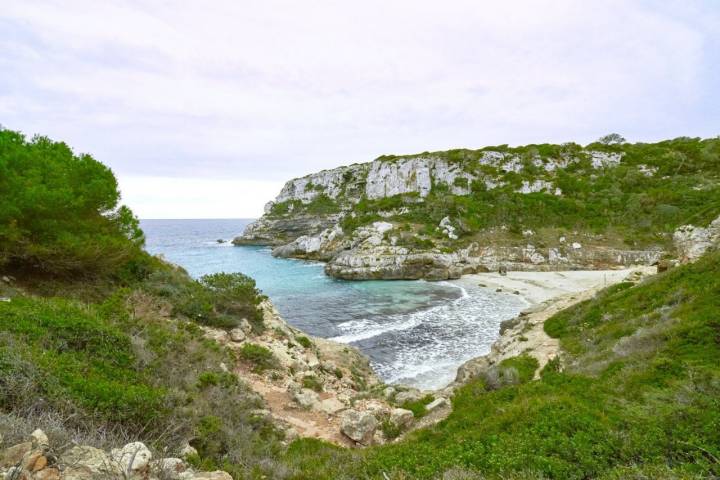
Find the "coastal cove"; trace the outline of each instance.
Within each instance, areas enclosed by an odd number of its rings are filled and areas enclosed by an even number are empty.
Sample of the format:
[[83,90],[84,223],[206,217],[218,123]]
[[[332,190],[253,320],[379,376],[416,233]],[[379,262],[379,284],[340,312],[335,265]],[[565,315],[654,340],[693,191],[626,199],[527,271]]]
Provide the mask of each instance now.
[[497,338],[501,322],[515,316],[529,304],[522,297],[509,291],[497,293],[494,288],[483,288],[472,278],[438,282],[412,281],[347,281],[330,278],[323,273],[323,264],[292,259],[274,258],[267,247],[249,246],[234,247],[227,241],[242,231],[251,220],[142,220],[142,227],[147,237],[147,249],[186,269],[194,277],[223,271],[230,272],[240,271],[255,278],[259,288],[267,295],[288,323],[312,335],[354,345],[369,357],[376,373],[387,383],[401,383],[424,389],[440,389],[454,379],[458,367],[467,360],[488,353],[492,344]]

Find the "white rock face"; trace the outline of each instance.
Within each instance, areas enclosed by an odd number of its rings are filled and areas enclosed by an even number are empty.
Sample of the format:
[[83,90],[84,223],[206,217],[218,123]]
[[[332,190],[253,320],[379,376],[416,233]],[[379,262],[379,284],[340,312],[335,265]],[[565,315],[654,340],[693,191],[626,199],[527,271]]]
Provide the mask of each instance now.
[[331,251],[335,242],[342,236],[342,228],[338,225],[334,225],[333,227],[323,230],[319,235],[313,236],[304,235],[299,237],[290,243],[273,249],[273,255],[280,257],[307,256],[318,253],[322,251]]
[[364,176],[367,169],[367,164],[348,166],[330,170],[326,170],[289,181],[285,185],[274,202],[278,203],[290,200],[298,200],[308,203],[318,196],[324,194],[331,198],[337,198],[342,191],[345,183],[353,179],[357,179]]
[[691,262],[696,260],[706,252],[711,247],[720,243],[720,217],[718,217],[706,228],[697,227],[692,225],[687,225],[680,227],[674,232],[673,241],[677,250],[681,261],[687,262]]
[[381,161],[377,160],[371,163],[366,182],[366,188],[365,192],[368,198],[377,199],[405,193],[418,193],[422,198],[428,195],[432,187],[431,167],[434,162],[433,158],[420,158],[392,161]]
[[554,193],[554,187],[552,183],[544,180],[536,180],[531,183],[526,180],[524,180],[520,189],[517,190],[517,192],[525,194],[533,193],[544,192],[544,191]]
[[587,153],[589,153],[593,167],[596,168],[611,167],[616,165],[620,163],[622,159],[622,154],[618,153],[612,153],[596,151],[591,151]]

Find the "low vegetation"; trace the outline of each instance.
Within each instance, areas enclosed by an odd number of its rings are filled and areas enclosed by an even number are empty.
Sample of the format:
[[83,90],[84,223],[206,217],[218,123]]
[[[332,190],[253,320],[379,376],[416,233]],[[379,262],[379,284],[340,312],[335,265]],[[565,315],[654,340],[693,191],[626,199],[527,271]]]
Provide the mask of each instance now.
[[[285,460],[294,463],[306,458],[298,452],[312,452],[320,458],[335,458],[305,467],[302,478],[350,478],[437,479],[447,472],[464,472],[470,478],[555,478],[559,479],[690,478],[715,478],[720,472],[720,323],[720,253],[712,253],[694,264],[668,271],[637,286],[622,284],[609,288],[595,298],[556,315],[545,323],[549,334],[560,339],[566,356],[544,368],[540,380],[528,382],[538,365],[524,357],[507,360],[503,367],[517,370],[519,382],[489,389],[482,377],[459,390],[453,400],[453,413],[437,426],[412,433],[402,442],[357,452],[345,452],[310,441],[308,445],[293,445]],[[349,466],[341,469],[334,462]]]
[[[0,140],[0,270],[16,278],[0,281],[0,315],[0,426],[6,439],[17,439],[20,428],[45,428],[56,444],[83,443],[109,448],[138,439],[171,456],[188,439],[199,452],[190,461],[202,470],[225,469],[237,479],[368,479],[553,478],[558,479],[715,478],[720,470],[720,252],[709,253],[695,264],[675,268],[637,285],[619,284],[551,318],[544,324],[548,334],[560,340],[563,356],[547,365],[535,381],[538,365],[529,355],[510,359],[456,391],[451,416],[433,427],[411,432],[400,442],[359,450],[345,449],[309,438],[283,444],[283,434],[260,410],[263,402],[244,382],[222,368],[238,360],[233,353],[202,335],[207,326],[230,328],[248,323],[257,332],[262,332],[261,296],[252,280],[239,274],[217,274],[194,281],[181,269],[152,258],[142,250],[142,235],[130,211],[118,206],[117,185],[111,172],[88,156],[75,156],[66,145],[38,137],[28,141],[18,133],[2,130]],[[539,214],[546,224],[598,229],[631,227],[637,241],[691,220],[701,223],[715,213],[718,140],[683,139],[651,145],[627,145],[611,139],[592,148],[623,149],[628,166],[641,162],[659,168],[653,177],[637,176],[629,169],[601,172],[594,178],[557,177],[568,197],[554,200],[539,194],[519,196],[501,190],[491,194],[480,190],[464,199],[444,193],[419,207],[436,216],[435,208],[457,208],[458,217],[477,217],[477,225],[531,224]],[[237,356],[258,372],[276,367],[272,351],[246,341]],[[405,406],[421,417],[431,396]],[[446,153],[453,161],[470,162],[473,155],[461,150]],[[558,155],[557,146],[529,146],[542,155]],[[380,428],[391,438],[401,432],[385,421]],[[361,389],[361,376],[352,368],[350,374]],[[394,208],[391,199],[382,208]]]

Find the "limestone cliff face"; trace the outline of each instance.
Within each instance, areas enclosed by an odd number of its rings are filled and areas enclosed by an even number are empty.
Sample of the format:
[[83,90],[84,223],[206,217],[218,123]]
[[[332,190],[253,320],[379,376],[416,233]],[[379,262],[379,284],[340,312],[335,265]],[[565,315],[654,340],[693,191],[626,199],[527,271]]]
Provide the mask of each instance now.
[[[543,193],[555,196],[564,195],[556,182],[558,172],[580,164],[591,170],[613,168],[622,162],[622,154],[582,150],[549,158],[540,156],[487,150],[476,152],[472,159],[453,158],[447,155],[427,154],[405,157],[381,157],[369,163],[351,165],[323,171],[288,181],[274,201],[267,203],[265,216],[247,227],[243,234],[234,240],[235,244],[261,244],[274,246],[274,256],[314,259],[328,262],[326,269],[328,275],[348,279],[439,279],[456,278],[464,273],[491,270],[502,264],[514,269],[533,270],[600,268],[657,261],[661,254],[658,250],[634,250],[573,246],[559,240],[553,245],[536,246],[531,242],[514,246],[482,245],[472,240],[458,241],[459,222],[448,216],[436,225],[426,225],[425,231],[434,229],[440,238],[439,242],[417,242],[417,232],[407,232],[407,224],[426,221],[411,216],[412,205],[425,203],[432,191],[441,191],[450,196],[468,196],[473,188],[489,190],[504,188],[515,194]],[[387,209],[381,200],[402,198],[402,202],[389,202]],[[532,178],[521,177],[529,168],[535,173]],[[513,174],[520,179],[511,184],[507,178]],[[365,205],[375,205],[370,213]]]

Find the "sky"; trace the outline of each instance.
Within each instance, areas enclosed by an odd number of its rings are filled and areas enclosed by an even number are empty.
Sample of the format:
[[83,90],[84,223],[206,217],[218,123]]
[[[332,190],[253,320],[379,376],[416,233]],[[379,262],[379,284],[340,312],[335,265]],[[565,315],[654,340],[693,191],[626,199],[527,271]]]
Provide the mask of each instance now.
[[112,0],[0,0],[0,125],[32,135],[38,133],[68,143],[77,153],[90,153],[117,173],[125,202],[142,218],[244,218],[260,216],[264,203],[274,198],[286,180],[320,170],[373,159],[381,155],[494,145],[576,141],[583,144],[615,131],[632,141],[653,141],[682,136],[714,137],[720,133],[720,1],[596,1],[364,0],[360,2],[313,0],[116,1]]

